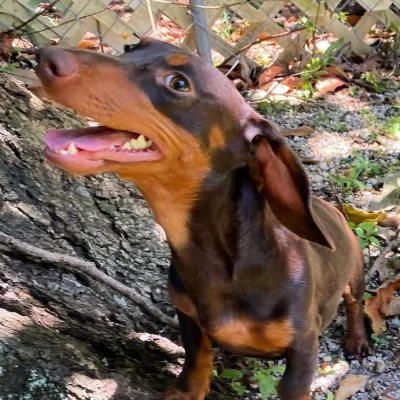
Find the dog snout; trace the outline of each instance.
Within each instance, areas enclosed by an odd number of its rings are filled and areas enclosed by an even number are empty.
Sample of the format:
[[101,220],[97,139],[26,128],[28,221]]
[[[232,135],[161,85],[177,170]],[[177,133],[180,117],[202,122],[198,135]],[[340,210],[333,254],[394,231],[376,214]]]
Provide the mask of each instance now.
[[54,47],[48,47],[40,50],[36,53],[36,57],[38,64],[36,72],[41,80],[47,82],[69,77],[73,76],[77,72],[78,62],[74,54],[66,50]]

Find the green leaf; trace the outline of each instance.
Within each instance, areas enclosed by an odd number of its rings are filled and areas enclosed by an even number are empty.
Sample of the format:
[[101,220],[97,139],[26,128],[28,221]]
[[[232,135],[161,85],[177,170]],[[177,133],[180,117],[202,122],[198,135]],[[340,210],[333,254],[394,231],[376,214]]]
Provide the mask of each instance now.
[[239,382],[232,382],[231,385],[232,388],[237,392],[239,396],[242,396],[245,392],[246,390],[244,386]]
[[243,373],[241,371],[234,369],[225,369],[220,375],[221,378],[228,379],[240,379],[243,377]]
[[341,38],[341,39],[333,43],[329,46],[325,52],[325,56],[329,56],[334,55],[334,53],[342,47],[344,42],[344,38]]
[[326,400],[334,400],[334,394],[330,391],[328,389],[327,393]]
[[367,241],[363,239],[360,237],[358,237],[359,242],[361,249],[365,249],[367,246]]
[[374,229],[375,226],[374,223],[366,221],[361,223],[358,226],[358,228],[360,228],[367,232],[368,233],[372,233]]
[[273,395],[277,393],[276,386],[277,388],[277,382],[275,378],[273,376],[269,375],[263,375],[261,380],[260,378],[259,383],[259,389],[263,400],[267,400]]
[[286,368],[286,366],[284,365],[277,365],[279,366],[275,366],[271,368],[274,374],[275,373],[279,373],[281,374],[285,372]]
[[364,237],[364,232],[360,227],[356,227],[354,230],[357,235],[361,237]]
[[363,296],[363,300],[366,300],[374,296],[372,296],[372,295],[367,292],[365,292]]
[[379,241],[376,237],[372,236],[369,239],[370,242],[374,245],[380,248],[381,246],[380,242]]
[[218,373],[217,370],[213,369],[211,372],[211,376],[216,377],[218,377]]

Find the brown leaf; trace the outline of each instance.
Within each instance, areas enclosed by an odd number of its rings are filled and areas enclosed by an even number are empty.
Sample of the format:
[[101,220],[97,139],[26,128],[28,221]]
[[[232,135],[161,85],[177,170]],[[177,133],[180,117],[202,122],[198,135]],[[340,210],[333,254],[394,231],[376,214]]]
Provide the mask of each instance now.
[[[359,224],[363,222],[378,222],[386,219],[387,217],[386,213],[384,212],[376,212],[374,213],[370,212],[366,212],[362,210],[354,208],[349,205],[343,203],[343,207],[349,219],[354,223],[358,225]],[[347,177],[347,172],[346,170],[345,174]]]
[[[387,316],[396,315],[400,313],[398,309],[399,305],[397,303],[398,301],[393,296],[396,291],[400,289],[400,275],[397,275],[394,280],[386,282],[378,288],[376,297],[367,299],[365,306],[365,312],[371,320],[374,333],[378,336],[387,330],[384,318]],[[391,307],[391,303],[395,300],[395,304]],[[396,312],[396,314],[392,313]]]
[[298,77],[287,77],[289,78],[285,78],[281,83],[283,85],[289,86],[290,90],[296,89],[299,85],[301,81],[302,80]]
[[293,129],[283,130],[281,130],[282,135],[286,137],[291,136],[306,136],[312,134],[314,131],[314,129],[308,126],[301,126],[301,127]]
[[369,376],[363,375],[357,375],[349,374],[341,383],[335,395],[335,400],[343,400],[347,399],[361,389],[369,378]]
[[277,76],[283,71],[283,67],[276,65],[274,65],[269,68],[262,73],[259,78],[259,87],[263,86],[269,82]]
[[364,310],[365,314],[369,317],[372,325],[372,329],[375,334],[379,336],[387,330],[385,320],[380,311],[377,299],[377,297],[373,297],[366,300]]
[[315,87],[318,92],[318,93],[323,94],[331,92],[342,86],[347,86],[347,83],[341,79],[336,77],[326,77],[328,78],[323,78],[316,83]]
[[99,48],[99,45],[93,41],[89,40],[82,40],[78,43],[77,47],[81,49],[85,49],[96,50]]
[[13,39],[13,35],[11,35],[6,32],[2,32],[1,34],[0,32],[0,59],[6,60],[11,56]]
[[400,315],[400,297],[395,297],[390,301],[386,314],[386,316],[391,316]]
[[385,219],[378,222],[378,225],[384,227],[394,228],[398,228],[400,225],[400,215],[392,215],[394,216],[390,216]]
[[397,354],[393,361],[394,364],[400,364],[400,353],[398,354]]
[[263,90],[267,92],[269,93],[267,94],[278,95],[282,95],[287,93],[291,90],[289,86],[284,85],[281,83],[275,82],[271,82],[260,88]]
[[346,19],[348,24],[352,26],[355,26],[359,21],[361,17],[357,15],[348,15]]

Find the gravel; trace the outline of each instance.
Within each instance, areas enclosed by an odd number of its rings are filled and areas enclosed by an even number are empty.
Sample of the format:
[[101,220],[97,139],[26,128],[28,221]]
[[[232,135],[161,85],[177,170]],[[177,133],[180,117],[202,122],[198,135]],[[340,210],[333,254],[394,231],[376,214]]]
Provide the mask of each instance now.
[[[304,105],[295,105],[289,109],[266,117],[274,121],[281,129],[291,129],[306,125],[313,127],[315,131],[310,136],[288,138],[291,147],[299,156],[313,159],[315,163],[311,165],[305,165],[314,194],[336,204],[338,200],[360,209],[369,210],[371,199],[381,192],[386,173],[389,168],[400,170],[400,138],[379,134],[375,138],[370,134],[375,130],[373,125],[379,124],[386,128],[388,119],[392,115],[400,116],[399,108],[390,104],[385,104],[382,98],[369,97],[365,99],[358,99],[348,104],[338,102],[334,95],[321,100]],[[398,317],[388,319],[388,331],[380,337],[385,340],[381,343],[371,342],[374,353],[360,363],[356,361],[351,363],[349,373],[367,375],[369,379],[364,387],[349,399],[400,399],[400,369],[398,364],[400,351],[400,321]],[[351,168],[351,163],[344,163],[341,159],[351,156],[354,151],[359,151],[364,158],[385,168],[383,173],[375,176],[358,178],[365,184],[365,189],[354,191],[345,191],[332,184],[330,176],[344,176],[345,172]],[[343,344],[346,325],[343,306],[341,305],[337,316],[331,325],[323,334],[320,341],[320,363],[333,365],[340,360],[344,360],[343,351]],[[364,253],[368,267],[380,252],[371,247],[371,260],[367,250]],[[326,398],[326,388],[314,391],[314,399],[322,400]],[[375,289],[382,283],[375,277],[366,285],[370,289]],[[341,379],[336,379],[328,389],[334,393],[338,387]],[[374,116],[375,121],[372,125],[363,113]],[[400,207],[398,203],[393,212],[399,215]],[[387,241],[382,241],[382,246],[386,245]],[[390,231],[389,238],[395,233]],[[258,397],[247,397],[251,399]]]

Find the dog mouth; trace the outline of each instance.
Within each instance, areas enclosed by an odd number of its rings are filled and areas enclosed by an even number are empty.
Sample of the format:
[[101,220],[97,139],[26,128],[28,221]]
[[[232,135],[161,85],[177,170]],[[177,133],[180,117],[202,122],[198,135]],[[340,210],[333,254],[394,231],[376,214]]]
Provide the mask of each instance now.
[[159,147],[150,139],[145,135],[133,132],[117,130],[104,126],[73,129],[57,129],[51,130],[46,134],[45,139],[46,148],[45,151],[46,155],[55,162],[75,162],[83,161],[87,162],[110,161],[124,163],[143,162],[147,162],[159,160],[162,156]]

